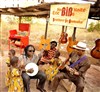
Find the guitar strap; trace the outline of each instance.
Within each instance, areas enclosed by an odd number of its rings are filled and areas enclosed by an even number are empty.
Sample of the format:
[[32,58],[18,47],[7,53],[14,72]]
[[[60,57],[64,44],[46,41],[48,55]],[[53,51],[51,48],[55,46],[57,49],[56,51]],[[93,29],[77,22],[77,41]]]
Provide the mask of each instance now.
[[84,56],[78,60],[69,66],[72,68],[81,62],[87,58],[88,57]]

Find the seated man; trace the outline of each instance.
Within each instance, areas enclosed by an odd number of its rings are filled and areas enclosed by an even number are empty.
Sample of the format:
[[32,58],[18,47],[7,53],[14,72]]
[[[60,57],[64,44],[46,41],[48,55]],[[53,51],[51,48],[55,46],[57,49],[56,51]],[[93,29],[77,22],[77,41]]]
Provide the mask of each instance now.
[[[35,76],[30,76],[26,73],[25,66],[30,63],[36,63],[36,65],[39,59],[35,53],[35,49],[33,45],[29,45],[25,47],[24,50],[24,54],[19,57],[19,67],[21,68],[22,72],[22,76],[24,84],[25,90],[25,92],[30,92],[30,79],[38,79],[39,80],[39,84],[38,82],[36,86],[39,91],[40,89],[40,92],[46,92],[46,90],[44,88],[45,83],[46,79],[46,74],[40,70],[38,72]],[[30,73],[35,71],[33,69],[29,69],[28,72]]]
[[72,52],[69,57],[69,60],[72,60],[69,62],[73,63],[69,66],[67,65],[65,65],[65,68],[55,76],[53,81],[52,82],[52,87],[51,88],[52,92],[56,92],[58,86],[61,79],[68,79],[73,82],[76,86],[76,92],[83,92],[84,88],[85,78],[84,79],[86,71],[89,69],[90,65],[90,63],[88,59],[85,55],[85,51],[89,49],[87,48],[85,43],[81,42],[78,42],[77,45],[75,45],[72,47],[76,50]]

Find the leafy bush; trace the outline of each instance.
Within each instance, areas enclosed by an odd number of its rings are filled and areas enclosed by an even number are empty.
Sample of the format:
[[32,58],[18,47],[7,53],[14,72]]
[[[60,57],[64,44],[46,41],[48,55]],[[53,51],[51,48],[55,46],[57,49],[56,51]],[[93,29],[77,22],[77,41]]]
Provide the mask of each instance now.
[[94,30],[95,24],[93,22],[89,24],[88,30],[89,32],[93,32]]
[[32,17],[22,17],[22,22],[30,22],[31,24],[32,20]]
[[100,32],[100,21],[98,21],[95,25],[93,22],[89,24],[88,30],[89,32],[93,32],[95,30],[99,32]]
[[94,27],[95,30],[100,31],[100,21],[99,23],[98,21]]

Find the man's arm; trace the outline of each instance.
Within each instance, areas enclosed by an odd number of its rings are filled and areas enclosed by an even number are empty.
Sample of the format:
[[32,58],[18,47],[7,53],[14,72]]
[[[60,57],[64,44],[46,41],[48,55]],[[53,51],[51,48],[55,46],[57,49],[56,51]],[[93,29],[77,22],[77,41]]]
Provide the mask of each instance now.
[[89,58],[85,59],[82,63],[81,61],[79,72],[78,70],[79,74],[80,75],[81,75],[87,71],[90,67],[90,61],[87,59]]

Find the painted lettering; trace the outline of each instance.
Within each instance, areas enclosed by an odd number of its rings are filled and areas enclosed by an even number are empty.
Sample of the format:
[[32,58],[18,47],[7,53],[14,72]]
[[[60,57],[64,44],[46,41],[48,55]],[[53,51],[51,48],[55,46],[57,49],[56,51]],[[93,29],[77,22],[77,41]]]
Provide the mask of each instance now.
[[73,14],[72,10],[73,12],[73,8],[71,7],[65,7],[67,8],[63,7],[61,12],[61,16],[72,16]]
[[55,15],[59,15],[59,12],[57,11],[53,11],[52,14]]

